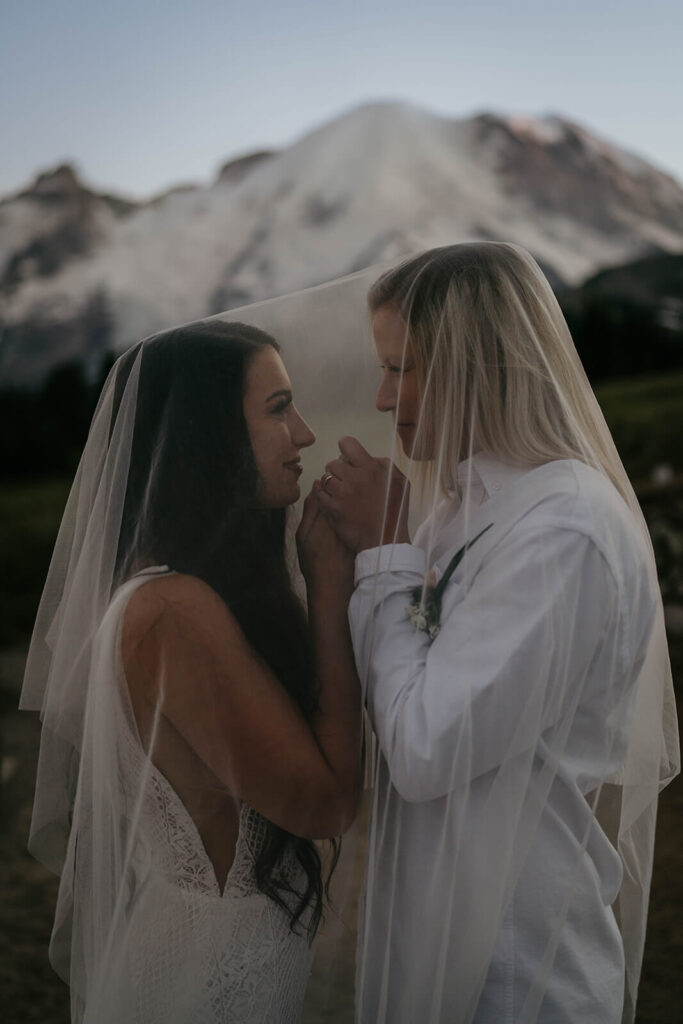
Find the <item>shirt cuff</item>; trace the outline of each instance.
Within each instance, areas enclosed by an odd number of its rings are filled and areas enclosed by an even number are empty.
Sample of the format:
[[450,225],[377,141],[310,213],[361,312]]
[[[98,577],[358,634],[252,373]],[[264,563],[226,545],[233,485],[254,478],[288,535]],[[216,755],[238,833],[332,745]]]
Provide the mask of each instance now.
[[355,584],[358,585],[362,579],[387,572],[412,572],[424,578],[426,567],[426,558],[424,550],[411,544],[402,543],[379,546],[363,550],[357,554],[355,561]]

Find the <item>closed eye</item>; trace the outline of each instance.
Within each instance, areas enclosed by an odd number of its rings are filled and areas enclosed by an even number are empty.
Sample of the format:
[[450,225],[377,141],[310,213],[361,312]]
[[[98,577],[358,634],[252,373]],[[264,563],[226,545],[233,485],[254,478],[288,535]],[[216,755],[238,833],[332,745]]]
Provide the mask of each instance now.
[[380,369],[388,372],[392,374],[404,374],[410,372],[414,369],[414,367],[404,366],[398,366],[391,364],[380,364]]
[[266,400],[268,404],[268,412],[271,414],[280,414],[286,411],[288,407],[292,405],[293,397],[291,389],[282,388],[270,394]]

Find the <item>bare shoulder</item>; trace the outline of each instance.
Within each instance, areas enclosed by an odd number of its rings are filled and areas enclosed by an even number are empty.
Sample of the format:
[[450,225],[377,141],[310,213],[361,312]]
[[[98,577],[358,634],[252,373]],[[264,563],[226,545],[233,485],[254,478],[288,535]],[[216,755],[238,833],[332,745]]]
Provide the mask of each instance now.
[[204,581],[195,576],[179,573],[173,573],[160,576],[153,576],[143,585],[138,587],[131,596],[126,606],[125,617],[130,622],[148,626],[163,616],[170,618],[178,616],[202,620],[208,615],[211,619],[220,618],[237,623],[225,603],[216,591]]
[[143,646],[170,646],[177,652],[189,647],[195,648],[199,645],[229,647],[237,641],[245,642],[240,626],[218,593],[203,580],[188,574],[176,573],[152,577],[134,591],[126,605],[122,628],[122,644],[124,656]]

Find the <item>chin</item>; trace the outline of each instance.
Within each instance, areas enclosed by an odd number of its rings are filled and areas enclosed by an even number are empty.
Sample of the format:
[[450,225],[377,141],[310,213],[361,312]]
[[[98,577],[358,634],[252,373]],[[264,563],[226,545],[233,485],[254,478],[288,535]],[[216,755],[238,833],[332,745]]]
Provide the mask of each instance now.
[[435,456],[432,452],[419,445],[414,448],[412,444],[408,446],[402,444],[404,453],[412,462],[422,462],[433,461]]
[[293,505],[299,500],[300,494],[300,489],[297,484],[296,488],[281,492],[280,494],[272,494],[266,498],[262,507],[273,509],[284,509]]
[[301,492],[298,484],[285,495],[283,495],[283,500],[279,503],[279,507],[286,508],[296,503],[299,500]]
[[396,433],[398,437],[405,456],[406,454],[410,459],[415,437],[414,430],[411,428],[396,426]]
[[435,457],[432,452],[426,446],[422,437],[416,445],[415,440],[415,431],[411,430],[409,434],[406,430],[403,434],[399,429],[398,433],[402,449],[404,453],[410,460],[418,462],[431,460]]

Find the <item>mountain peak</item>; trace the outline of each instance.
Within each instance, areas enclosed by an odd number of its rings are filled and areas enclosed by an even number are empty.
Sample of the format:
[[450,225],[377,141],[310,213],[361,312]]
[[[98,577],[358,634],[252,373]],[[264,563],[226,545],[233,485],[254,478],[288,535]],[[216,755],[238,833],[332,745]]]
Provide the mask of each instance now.
[[258,150],[229,160],[222,165],[218,173],[217,180],[221,182],[226,182],[232,184],[238,184],[247,177],[250,172],[262,163],[267,161],[276,155],[277,151],[268,149],[264,150]]
[[554,281],[573,286],[597,270],[655,251],[680,252],[683,248],[683,189],[663,172],[556,113],[534,116],[485,112],[458,119],[401,101],[378,100],[356,107],[319,126],[280,151],[258,150],[226,161],[213,184],[168,191],[156,202],[137,205],[125,217],[113,198],[91,193],[68,162],[41,174],[25,196],[3,201],[0,237],[0,328],[5,332],[0,368],[16,365],[16,375],[36,375],[57,358],[59,345],[46,330],[42,347],[36,341],[35,322],[55,325],[54,338],[77,337],[93,293],[105,292],[111,310],[113,346],[120,348],[163,327],[301,288],[372,264],[451,242],[485,239],[513,241],[530,250]]
[[53,168],[38,173],[31,185],[14,197],[11,196],[1,201],[5,205],[15,198],[25,199],[54,207],[71,207],[77,210],[82,210],[85,203],[89,207],[94,203],[102,203],[116,216],[123,216],[138,208],[142,204],[116,195],[96,192],[87,186],[80,177],[75,165],[69,162],[64,162]]
[[556,115],[531,116],[516,114],[502,119],[509,129],[509,130],[519,137],[544,145],[556,144],[562,141],[566,136],[569,124],[567,120]]
[[23,194],[49,200],[70,198],[75,194],[82,191],[87,191],[79,178],[75,167],[70,163],[63,163],[52,169],[39,173],[32,184]]

